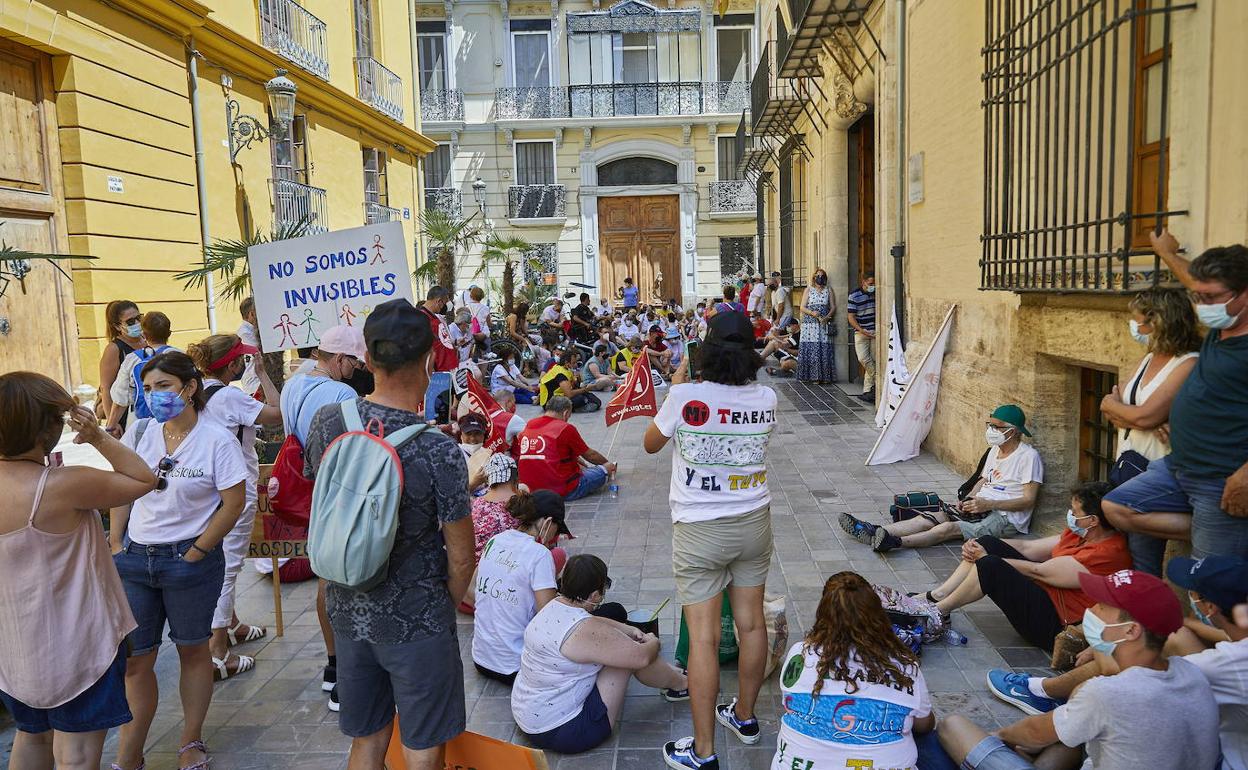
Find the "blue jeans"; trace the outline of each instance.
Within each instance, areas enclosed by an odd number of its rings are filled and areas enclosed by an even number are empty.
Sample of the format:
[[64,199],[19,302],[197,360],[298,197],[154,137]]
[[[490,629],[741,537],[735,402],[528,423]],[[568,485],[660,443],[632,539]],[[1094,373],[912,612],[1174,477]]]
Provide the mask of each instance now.
[[961,766],[967,770],[1034,770],[1034,765],[1005,745],[998,737],[989,735],[971,749]]
[[436,371],[431,374],[428,387],[425,396],[425,404],[426,420],[432,421],[436,419],[436,399],[451,388],[451,372],[443,371]]
[[584,469],[580,477],[576,488],[564,496],[564,501],[574,501],[585,497],[601,489],[607,481],[608,473],[603,466],[591,466]]
[[178,646],[193,646],[206,642],[211,635],[213,617],[224,579],[225,561],[222,549],[218,546],[196,563],[185,561],[183,557],[191,549],[192,539],[173,544],[148,545],[132,542],[128,536],[123,540],[123,550],[113,558],[138,627],[128,635],[132,657],[155,651],[161,644],[165,623],[169,622],[169,639]]
[[132,720],[125,693],[126,645],[123,641],[113,662],[100,678],[83,692],[66,703],[49,709],[31,707],[0,691],[0,701],[12,715],[19,731],[31,734],[38,734],[53,730],[72,733],[93,732],[119,726]]
[[[1192,555],[1197,558],[1208,555],[1225,555],[1243,559],[1248,558],[1248,519],[1232,517],[1221,509],[1221,501],[1226,479],[1198,477],[1171,469],[1166,457],[1151,462],[1146,470],[1110,492],[1104,499],[1140,513],[1167,512],[1192,513],[1193,519],[1191,529]],[[1131,550],[1136,569],[1160,576],[1165,543],[1157,538],[1130,533]]]

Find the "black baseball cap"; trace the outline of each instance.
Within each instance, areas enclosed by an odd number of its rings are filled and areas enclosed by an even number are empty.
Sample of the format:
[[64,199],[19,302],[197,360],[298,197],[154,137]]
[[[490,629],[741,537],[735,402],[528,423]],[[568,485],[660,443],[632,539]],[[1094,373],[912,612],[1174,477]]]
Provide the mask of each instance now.
[[461,434],[476,432],[489,434],[489,425],[486,418],[476,413],[471,412],[462,416],[458,419],[458,423]]
[[541,518],[550,518],[556,523],[559,534],[565,535],[570,538],[574,537],[568,528],[566,522],[566,511],[564,499],[552,490],[538,490],[532,493],[533,502]]
[[365,321],[364,330],[365,345],[372,360],[384,366],[399,367],[418,360],[428,353],[432,346],[433,336],[431,323],[427,315],[419,310],[406,299],[402,298],[382,303],[373,309]]
[[1200,559],[1181,557],[1172,558],[1168,564],[1166,574],[1171,582],[1185,589],[1198,593],[1201,597],[1217,606],[1228,617],[1234,606],[1245,602],[1248,595],[1248,562],[1237,558],[1225,556],[1208,556]]
[[707,342],[715,344],[728,348],[753,348],[754,336],[754,330],[750,319],[745,313],[734,311],[725,311],[714,314],[708,323]]

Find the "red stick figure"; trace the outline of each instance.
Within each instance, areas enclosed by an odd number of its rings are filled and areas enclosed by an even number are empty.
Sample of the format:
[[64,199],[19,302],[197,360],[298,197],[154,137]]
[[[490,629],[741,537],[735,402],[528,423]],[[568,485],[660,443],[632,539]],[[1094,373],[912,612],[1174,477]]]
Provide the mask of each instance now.
[[381,234],[375,235],[373,248],[374,250],[374,256],[369,265],[373,265],[380,261],[382,264],[387,263],[383,255],[384,247],[381,242]]
[[297,326],[290,318],[288,314],[281,314],[279,321],[273,328],[282,330],[282,339],[278,346],[286,345],[287,339],[292,346],[297,344],[293,337],[292,330]]
[[344,305],[339,317],[344,321],[347,326],[352,326],[352,320],[358,315],[351,309],[350,305]]

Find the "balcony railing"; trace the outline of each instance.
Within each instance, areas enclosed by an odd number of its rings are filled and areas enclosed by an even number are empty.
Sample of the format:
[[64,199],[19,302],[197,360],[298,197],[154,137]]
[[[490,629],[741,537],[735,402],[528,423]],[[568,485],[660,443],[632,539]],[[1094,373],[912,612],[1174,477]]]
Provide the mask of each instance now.
[[320,234],[328,231],[326,190],[286,179],[272,179],[275,222],[280,226],[291,226],[301,221],[307,222],[307,234]]
[[746,81],[713,81],[703,84],[704,112],[710,114],[739,114],[750,108],[750,83]]
[[444,186],[443,188],[425,188],[425,206],[426,210],[440,211],[455,219],[461,218],[463,213],[461,190]]
[[402,211],[397,208],[387,206],[376,202],[367,201],[364,203],[365,215],[365,223],[369,225],[392,221],[398,221],[402,219]]
[[787,136],[793,132],[797,120],[803,111],[803,104],[791,79],[776,77],[775,41],[765,44],[750,86],[750,110],[753,123],[752,132],[753,136],[774,135]]
[[563,185],[544,184],[511,186],[508,191],[509,219],[519,219],[561,218],[566,216],[566,189]]
[[516,119],[539,119],[568,117],[569,111],[567,89],[560,87],[525,87],[521,88],[501,88],[496,90],[496,101],[498,118],[503,120]]
[[265,47],[280,54],[299,66],[324,80],[329,80],[329,67],[326,38],[326,24],[293,0],[259,0],[262,43]]
[[402,81],[398,76],[372,57],[356,57],[357,92],[360,99],[366,102],[384,114],[401,123],[404,115]]
[[740,213],[745,212],[752,213],[756,211],[756,190],[753,184],[747,180],[721,180],[710,183],[709,187],[710,199],[710,212],[715,213]]
[[421,117],[424,122],[462,122],[464,118],[464,108],[463,91],[456,89],[429,89],[421,91]]

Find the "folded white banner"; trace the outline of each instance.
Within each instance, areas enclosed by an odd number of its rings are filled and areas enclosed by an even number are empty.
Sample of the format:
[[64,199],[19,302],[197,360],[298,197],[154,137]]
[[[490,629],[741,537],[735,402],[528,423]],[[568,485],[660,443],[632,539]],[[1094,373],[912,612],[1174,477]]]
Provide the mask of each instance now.
[[899,334],[897,318],[894,306],[889,328],[889,336],[884,397],[879,399],[876,418],[877,429],[885,427],[897,408],[911,379]]

